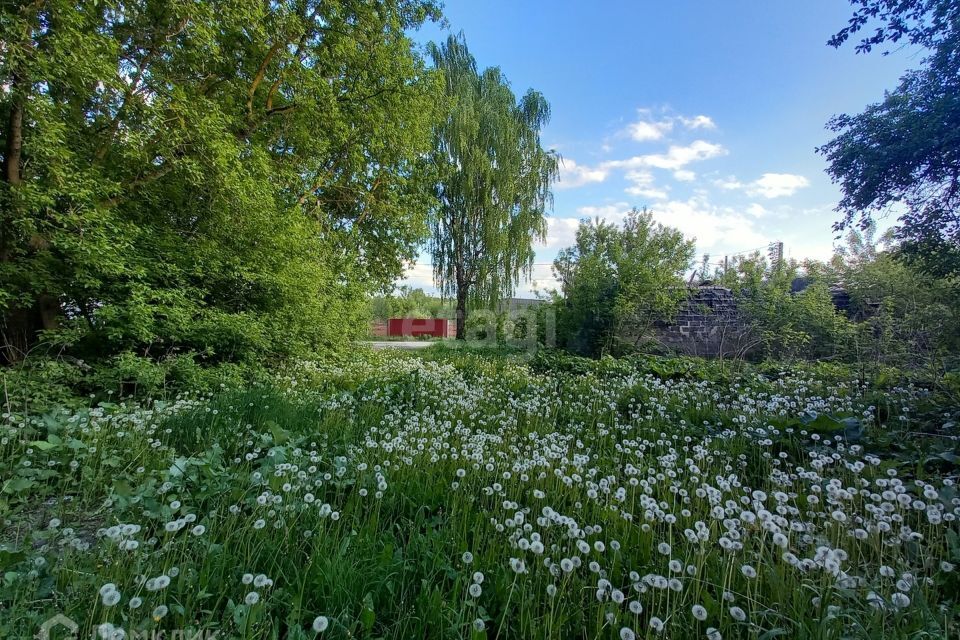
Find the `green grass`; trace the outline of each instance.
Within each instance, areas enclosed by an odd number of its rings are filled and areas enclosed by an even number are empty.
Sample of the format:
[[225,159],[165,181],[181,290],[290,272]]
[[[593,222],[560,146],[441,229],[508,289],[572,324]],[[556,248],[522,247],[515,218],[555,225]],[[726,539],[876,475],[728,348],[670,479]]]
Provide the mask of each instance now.
[[[82,632],[120,638],[160,630],[215,631],[228,638],[561,638],[704,637],[803,637],[808,638],[949,637],[957,633],[957,574],[949,564],[960,562],[954,469],[892,449],[930,408],[930,395],[918,388],[869,389],[836,373],[785,369],[762,376],[690,360],[590,361],[436,348],[416,353],[362,352],[350,361],[301,363],[264,385],[143,406],[118,405],[29,416],[5,413],[0,440],[0,612],[0,637],[31,638],[44,620],[59,612],[78,622]],[[319,635],[312,627],[320,615],[329,623]],[[879,393],[886,402],[882,419],[874,409]]]

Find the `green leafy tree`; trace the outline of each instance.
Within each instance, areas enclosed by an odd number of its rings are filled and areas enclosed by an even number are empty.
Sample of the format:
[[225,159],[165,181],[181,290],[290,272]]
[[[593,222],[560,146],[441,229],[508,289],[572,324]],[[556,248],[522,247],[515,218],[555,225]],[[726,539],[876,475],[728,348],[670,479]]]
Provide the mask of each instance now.
[[518,101],[499,68],[491,68],[480,71],[462,36],[450,36],[445,43],[430,47],[435,67],[443,73],[449,110],[436,129],[433,163],[437,173],[436,193],[439,203],[432,225],[431,252],[437,286],[456,300],[457,339],[464,339],[468,304],[493,304],[510,295],[522,275],[528,276],[534,259],[533,240],[546,236],[545,211],[552,201],[550,186],[558,172],[558,156],[542,147],[539,133],[551,115],[545,97],[531,89]]
[[[851,315],[858,320],[853,359],[865,366],[894,366],[912,369],[922,368],[939,372],[960,346],[960,300],[956,289],[950,282],[916,270],[909,264],[897,259],[898,249],[889,234],[880,240],[874,237],[874,227],[863,230],[849,230],[845,247],[839,247],[831,266],[851,297]],[[885,241],[886,249],[879,246]]]
[[838,135],[818,150],[828,160],[830,177],[841,186],[843,197],[838,208],[844,217],[835,225],[839,231],[857,223],[865,229],[877,214],[892,209],[902,211],[896,233],[901,255],[929,274],[948,277],[960,275],[960,4],[954,0],[850,0],[856,8],[848,26],[835,35],[828,43],[837,48],[870,24],[876,27],[858,43],[857,52],[868,52],[880,44],[906,41],[927,51],[920,69],[907,72],[896,89],[886,95],[882,102],[868,106],[861,114],[835,116],[827,126]]
[[650,212],[633,209],[627,216],[622,227],[599,220],[583,220],[578,228],[575,246],[562,250],[554,263],[554,275],[561,284],[561,298],[557,304],[557,335],[561,344],[574,352],[593,356],[633,349],[647,336],[653,321],[670,319],[686,296],[683,274],[691,265],[695,245],[684,238],[681,232],[654,222]]
[[836,281],[836,275],[826,265],[813,261],[800,264],[795,261],[781,261],[771,264],[759,252],[753,255],[735,259],[730,267],[717,273],[717,282],[733,291],[744,333],[753,336],[750,350],[754,357],[777,359],[841,359],[845,357],[853,329],[852,323],[835,304],[830,288]]
[[453,311],[449,300],[429,295],[420,288],[413,288],[405,285],[400,287],[395,294],[374,297],[371,302],[371,307],[374,318],[384,320],[394,317],[429,318],[448,318],[453,316]]
[[397,0],[365,3],[342,0],[159,2],[144,0],[49,0],[3,4],[0,14],[0,146],[4,170],[0,187],[0,328],[3,360],[16,361],[37,345],[41,335],[84,356],[131,351],[151,356],[192,349],[218,359],[281,355],[336,345],[365,317],[367,293],[392,281],[427,232],[426,214],[432,203],[421,159],[429,152],[441,87],[405,32],[440,14],[431,0]]

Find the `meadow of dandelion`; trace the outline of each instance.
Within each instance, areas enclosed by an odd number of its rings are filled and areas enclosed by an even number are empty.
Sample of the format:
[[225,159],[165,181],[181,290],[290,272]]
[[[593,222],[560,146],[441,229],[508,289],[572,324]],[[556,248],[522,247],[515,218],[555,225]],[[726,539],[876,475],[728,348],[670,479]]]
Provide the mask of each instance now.
[[31,638],[43,621],[60,612],[79,624],[81,637],[128,638],[175,630],[189,638],[203,630],[224,638],[773,638],[953,637],[957,632],[958,504],[954,465],[899,460],[878,447],[884,433],[907,433],[927,404],[926,390],[906,384],[878,390],[850,379],[788,369],[699,376],[695,367],[658,375],[640,361],[530,361],[465,352],[359,352],[337,361],[302,362],[266,384],[155,403],[115,403],[38,415],[4,412],[0,448],[3,511],[0,637]]

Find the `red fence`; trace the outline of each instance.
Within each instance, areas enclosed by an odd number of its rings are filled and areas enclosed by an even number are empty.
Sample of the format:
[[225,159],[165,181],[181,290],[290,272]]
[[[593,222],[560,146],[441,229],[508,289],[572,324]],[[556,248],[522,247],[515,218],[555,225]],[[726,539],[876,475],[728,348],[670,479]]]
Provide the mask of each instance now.
[[388,322],[388,336],[409,336],[413,337],[425,335],[429,335],[440,338],[448,337],[451,323],[446,319],[391,318]]
[[372,327],[373,336],[384,337],[414,337],[427,335],[440,338],[455,336],[455,323],[449,319],[392,318],[385,322],[375,322]]

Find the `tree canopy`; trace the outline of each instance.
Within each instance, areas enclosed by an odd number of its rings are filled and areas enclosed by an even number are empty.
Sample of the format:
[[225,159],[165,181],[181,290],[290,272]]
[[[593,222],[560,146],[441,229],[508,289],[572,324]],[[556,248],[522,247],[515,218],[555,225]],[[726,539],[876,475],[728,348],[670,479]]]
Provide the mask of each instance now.
[[827,124],[838,136],[818,150],[829,162],[828,172],[844,193],[838,209],[844,215],[835,227],[840,230],[854,224],[869,227],[877,214],[890,210],[899,212],[899,223],[896,234],[901,243],[900,253],[927,273],[947,277],[960,274],[960,3],[955,0],[850,0],[857,8],[848,26],[830,39],[830,45],[839,46],[876,20],[880,25],[856,47],[863,53],[882,43],[905,41],[927,49],[922,68],[906,73],[895,90],[887,94],[882,102],[868,106],[860,115],[838,115]]
[[0,143],[4,169],[0,190],[0,306],[3,358],[16,361],[37,344],[41,330],[47,343],[69,346],[78,355],[130,350],[147,355],[190,349],[225,358],[288,353],[332,344],[354,325],[366,306],[365,293],[390,284],[425,234],[431,199],[423,168],[441,95],[438,77],[418,54],[406,31],[440,15],[433,0],[394,0],[372,3],[341,0],[230,1],[52,0],[4,4],[0,17]]
[[652,322],[670,319],[686,296],[682,274],[691,265],[695,243],[685,239],[680,231],[655,223],[651,213],[634,209],[627,216],[622,227],[599,220],[583,220],[578,228],[575,245],[561,251],[554,263],[554,275],[561,284],[561,299],[558,305],[557,330],[559,344],[575,352],[593,356],[634,347],[644,339]]
[[464,338],[467,303],[493,304],[510,294],[522,275],[528,275],[534,258],[533,239],[542,239],[546,232],[545,212],[551,202],[550,186],[558,172],[558,156],[541,146],[540,133],[550,117],[549,105],[543,95],[531,89],[518,101],[499,68],[488,68],[480,72],[462,36],[450,36],[445,43],[430,47],[435,67],[443,73],[449,109],[435,130],[433,165],[437,173],[436,190],[439,205],[431,225],[432,237],[430,245],[436,283],[444,294],[457,297],[457,337]]

